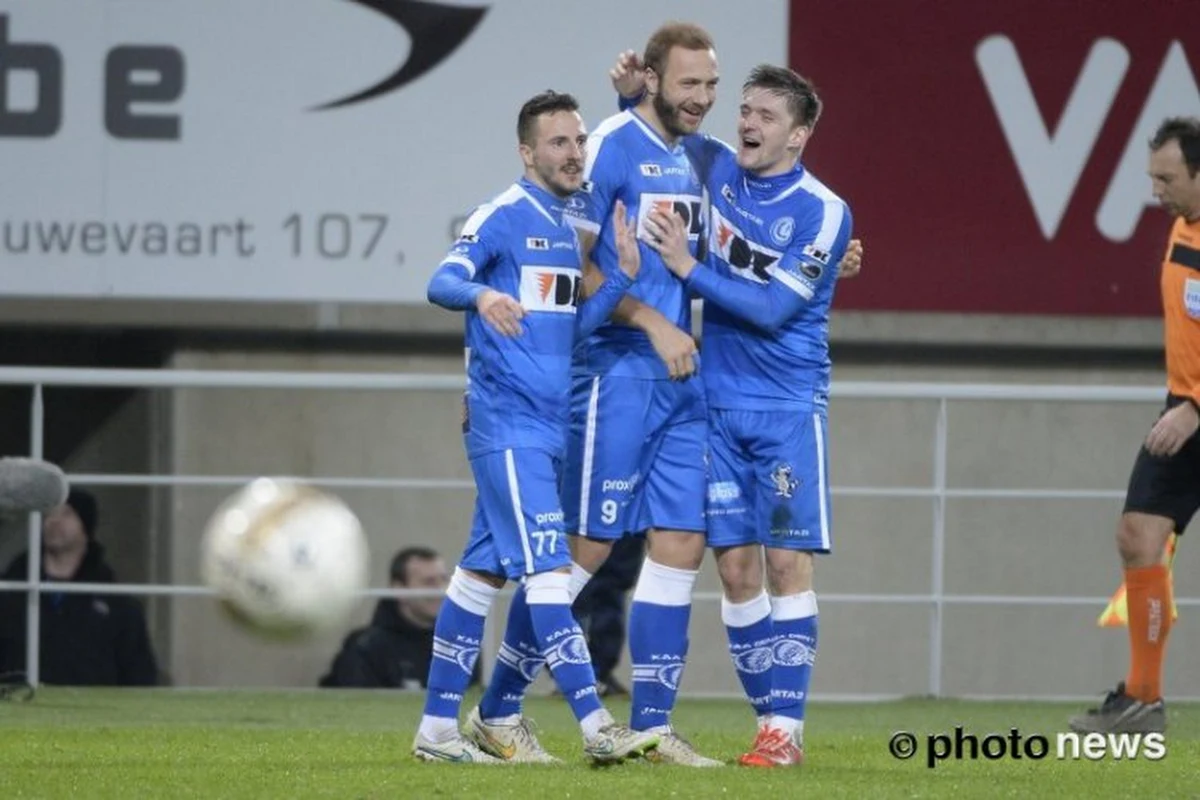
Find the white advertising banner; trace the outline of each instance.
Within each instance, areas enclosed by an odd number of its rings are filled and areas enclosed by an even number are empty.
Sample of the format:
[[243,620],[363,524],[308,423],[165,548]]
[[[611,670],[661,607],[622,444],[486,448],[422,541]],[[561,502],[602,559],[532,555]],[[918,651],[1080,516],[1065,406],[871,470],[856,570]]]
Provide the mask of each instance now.
[[756,62],[787,63],[787,3],[781,0],[740,3],[727,0],[625,0],[602,3],[520,0],[433,3],[410,0],[9,0],[0,6],[0,297],[97,298],[424,303],[426,282],[470,208],[502,190],[521,173],[515,138],[516,113],[526,99],[547,87],[576,94],[591,128],[617,108],[606,73],[620,49],[641,49],[653,28],[679,15],[705,26],[715,37],[723,84],[705,129],[728,138],[733,136],[739,84]]

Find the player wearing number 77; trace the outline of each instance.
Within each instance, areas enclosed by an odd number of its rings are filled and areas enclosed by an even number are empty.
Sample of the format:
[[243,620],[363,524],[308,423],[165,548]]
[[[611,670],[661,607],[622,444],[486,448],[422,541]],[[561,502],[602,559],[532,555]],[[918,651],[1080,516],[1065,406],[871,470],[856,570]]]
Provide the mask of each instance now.
[[736,150],[709,136],[685,137],[683,144],[711,198],[710,253],[702,265],[689,253],[686,228],[678,215],[657,208],[646,218],[644,235],[668,268],[705,301],[703,341],[709,426],[708,545],[714,549],[724,590],[722,609],[734,665],[761,725],[753,748],[741,758],[742,765],[768,767],[800,764],[806,700],[816,651],[817,607],[812,582],[814,554],[830,552],[832,545],[827,439],[827,413],[831,366],[828,344],[828,318],[840,263],[847,250],[853,224],[849,207],[801,164],[800,157],[820,115],[821,102],[809,81],[786,68],[764,65],[755,68],[743,85]]
[[[428,284],[429,301],[448,309],[465,311],[468,385],[462,422],[465,445],[478,491],[474,519],[466,551],[453,575],[436,622],[425,709],[413,746],[414,756],[427,761],[501,763],[459,732],[459,708],[477,659],[487,613],[499,589],[509,580],[524,582],[529,619],[550,672],[582,726],[585,752],[596,762],[615,762],[654,749],[659,737],[617,724],[598,698],[587,645],[570,609],[569,583],[570,561],[558,488],[568,421],[571,355],[576,342],[608,317],[641,269],[638,246],[624,207],[618,204],[613,213],[620,267],[588,301],[579,305],[581,266],[577,234],[563,219],[564,200],[580,188],[586,154],[586,132],[574,97],[549,91],[528,100],[518,115],[518,149],[525,167],[523,178],[470,216],[458,240]],[[525,760],[553,762],[521,720]]]

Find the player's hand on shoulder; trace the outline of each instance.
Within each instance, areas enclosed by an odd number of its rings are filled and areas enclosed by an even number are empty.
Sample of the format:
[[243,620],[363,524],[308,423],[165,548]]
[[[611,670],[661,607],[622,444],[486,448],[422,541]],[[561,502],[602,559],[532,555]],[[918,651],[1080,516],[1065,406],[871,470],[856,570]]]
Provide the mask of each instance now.
[[1185,402],[1172,408],[1161,416],[1147,436],[1145,447],[1150,454],[1157,457],[1173,457],[1200,428],[1200,414],[1191,403]]
[[609,72],[613,87],[623,98],[632,99],[639,97],[645,91],[644,67],[638,54],[632,50],[626,50],[619,55],[614,66]]
[[504,293],[491,289],[487,289],[480,294],[476,301],[476,306],[479,313],[487,323],[503,335],[513,337],[521,336],[522,326],[521,321],[525,314],[524,309],[516,299]]
[[637,241],[636,230],[636,222],[627,215],[625,205],[621,200],[617,200],[614,205],[613,218],[614,237],[618,258],[619,269],[631,279],[636,279],[640,269],[640,249]]
[[687,226],[682,217],[673,211],[668,212],[656,209],[648,214],[645,221],[645,234],[644,239],[651,248],[658,252],[667,268],[680,278],[686,278],[697,265],[689,250],[688,231]]
[[838,266],[837,276],[839,279],[852,278],[857,276],[861,270],[863,254],[863,246],[861,240],[853,239],[848,244],[846,252]]

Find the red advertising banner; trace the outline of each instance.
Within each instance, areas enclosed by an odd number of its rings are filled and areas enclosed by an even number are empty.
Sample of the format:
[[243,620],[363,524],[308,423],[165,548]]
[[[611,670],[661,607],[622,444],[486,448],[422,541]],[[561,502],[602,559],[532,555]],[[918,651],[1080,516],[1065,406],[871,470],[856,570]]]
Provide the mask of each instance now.
[[805,156],[806,164],[853,207],[856,234],[868,249],[863,275],[838,287],[839,309],[1036,314],[1150,316],[1159,314],[1158,269],[1171,220],[1154,204],[1147,175],[1148,138],[1167,115],[1200,115],[1200,94],[1193,65],[1200,64],[1200,26],[1189,23],[1191,3],[1166,0],[1006,0],[792,0],[790,12],[790,65],[815,81],[826,108]]

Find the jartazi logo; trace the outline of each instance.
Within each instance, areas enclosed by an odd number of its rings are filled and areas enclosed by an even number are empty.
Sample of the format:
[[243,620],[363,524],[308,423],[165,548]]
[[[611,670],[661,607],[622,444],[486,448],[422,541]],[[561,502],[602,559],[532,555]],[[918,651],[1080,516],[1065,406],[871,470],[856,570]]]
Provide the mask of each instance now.
[[327,110],[366,101],[403,87],[433,69],[458,48],[474,30],[487,12],[487,8],[446,5],[418,0],[350,0],[388,17],[408,33],[412,43],[407,59],[391,74],[372,86],[334,101],[318,106],[314,110]]

